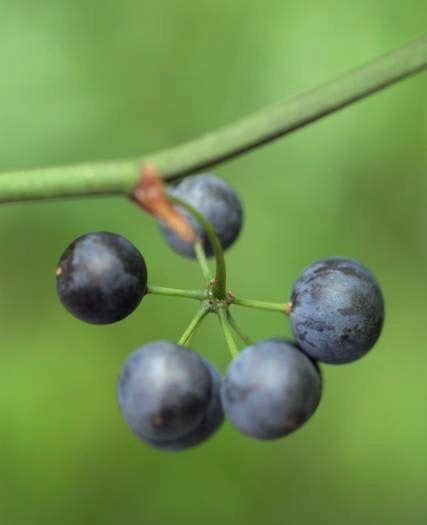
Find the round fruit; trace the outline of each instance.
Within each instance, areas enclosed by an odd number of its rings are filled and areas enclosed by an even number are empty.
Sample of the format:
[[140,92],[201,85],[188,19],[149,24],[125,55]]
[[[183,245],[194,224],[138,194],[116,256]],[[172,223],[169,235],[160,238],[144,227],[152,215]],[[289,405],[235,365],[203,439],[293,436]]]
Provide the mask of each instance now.
[[174,451],[180,451],[201,444],[207,440],[219,429],[223,422],[224,416],[220,395],[220,390],[222,381],[222,377],[216,368],[205,359],[200,357],[208,369],[211,375],[213,390],[211,399],[204,416],[199,425],[187,435],[181,438],[170,441],[162,442],[158,442],[151,440],[144,440],[151,446],[165,450]]
[[295,344],[283,339],[268,339],[256,343],[248,347],[233,360],[225,376],[222,389],[222,401],[226,415],[239,430],[249,436],[260,439],[273,439],[285,436],[298,428],[309,419],[317,407],[320,400],[322,384],[319,369]]
[[[242,227],[243,215],[242,205],[234,189],[221,179],[211,175],[196,175],[182,180],[177,185],[170,188],[171,195],[184,201],[199,211],[213,226],[223,248],[228,248],[236,240]],[[193,245],[183,240],[163,223],[160,221],[160,226],[167,242],[175,251],[184,256],[194,258],[195,256]],[[207,256],[213,256],[213,251],[206,234],[202,227],[185,209],[179,208],[186,218],[190,221],[203,244]]]
[[368,352],[376,342],[381,332],[384,318],[384,301],[379,285],[372,274],[359,262],[344,258],[329,258],[315,263],[306,269],[294,285],[291,299],[292,307],[290,318],[294,335],[302,349],[313,358],[327,363],[340,364],[357,360]]
[[129,315],[139,304],[147,289],[147,271],[144,259],[135,246],[126,239],[117,234],[106,232],[95,232],[80,237],[70,244],[62,256],[57,267],[57,291],[62,303],[69,312],[79,319],[93,324],[106,324],[118,321]]
[[158,341],[144,345],[131,355],[124,366],[119,380],[118,397],[120,407],[126,421],[139,438],[151,444],[170,446],[175,442],[182,440],[199,429],[205,418],[214,394],[214,387],[211,372],[202,359],[194,352],[174,343],[165,341]]

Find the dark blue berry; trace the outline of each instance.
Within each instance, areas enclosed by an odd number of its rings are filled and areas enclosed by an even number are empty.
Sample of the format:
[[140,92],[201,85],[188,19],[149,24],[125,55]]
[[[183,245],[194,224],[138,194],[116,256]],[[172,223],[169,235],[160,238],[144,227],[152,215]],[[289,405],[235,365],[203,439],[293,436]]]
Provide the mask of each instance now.
[[144,259],[135,246],[126,239],[117,234],[106,232],[95,232],[80,237],[70,244],[62,256],[57,267],[57,291],[61,301],[67,310],[80,320],[96,324],[106,324],[118,321],[129,315],[139,304],[147,289],[147,271]]
[[239,430],[249,436],[260,439],[273,439],[285,436],[298,428],[309,419],[317,407],[321,397],[322,384],[319,369],[295,344],[283,339],[271,339],[258,342],[248,347],[233,360],[225,376],[222,389],[222,401],[226,415]]
[[320,361],[337,364],[350,362],[359,359],[371,349],[380,335],[384,319],[384,306],[383,297],[379,286],[373,275],[357,261],[339,257],[322,260],[313,264],[305,270],[294,285],[291,299],[292,307],[290,318],[294,335],[302,349],[313,358]]
[[199,445],[207,440],[219,429],[223,422],[224,416],[220,395],[220,390],[222,382],[222,377],[216,368],[205,359],[200,357],[209,370],[212,378],[213,390],[211,399],[204,416],[199,425],[187,435],[179,439],[173,440],[169,442],[158,442],[151,440],[144,440],[151,446],[165,450],[178,451]]
[[[177,185],[170,188],[170,194],[188,203],[200,212],[213,226],[224,249],[228,248],[237,238],[242,227],[243,213],[240,201],[234,189],[221,179],[211,175],[196,175],[182,180]],[[187,257],[194,258],[195,256],[193,245],[183,240],[163,223],[159,224],[168,244],[177,252]],[[205,232],[198,222],[185,210],[180,208],[181,212],[188,218],[202,242],[207,256],[213,256],[213,251]]]
[[[167,341],[157,341],[145,345],[132,354],[125,364],[119,380],[118,393],[119,404],[124,418],[138,437],[149,444],[162,448],[177,449],[196,444],[197,433],[205,429],[207,438],[208,431],[213,431],[207,421],[207,413],[213,409],[216,387],[212,372],[201,357],[184,347]],[[217,415],[216,411],[209,418]]]

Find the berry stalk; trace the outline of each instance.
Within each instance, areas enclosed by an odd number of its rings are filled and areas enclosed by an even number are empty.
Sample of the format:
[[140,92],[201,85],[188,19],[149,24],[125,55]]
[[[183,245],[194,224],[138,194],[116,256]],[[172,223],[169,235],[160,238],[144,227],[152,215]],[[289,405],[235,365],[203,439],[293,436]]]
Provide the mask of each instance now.
[[[227,295],[226,292],[226,267],[223,249],[216,233],[210,222],[192,206],[180,199],[170,196],[170,201],[174,204],[186,209],[193,217],[204,229],[214,252],[216,265],[215,277],[212,284],[212,293],[215,298],[221,300],[225,300]],[[199,249],[200,251],[201,246],[200,244]]]
[[206,255],[204,251],[202,243],[199,241],[197,241],[194,246],[194,250],[196,255],[197,260],[201,268],[203,276],[207,282],[210,282],[212,278],[211,272],[207,261]]
[[248,299],[238,298],[233,296],[230,301],[230,303],[239,306],[252,308],[271,311],[277,311],[285,314],[286,315],[290,315],[292,308],[292,303],[289,302],[285,303],[280,303],[270,302]]
[[168,296],[186,298],[194,299],[198,300],[202,300],[206,298],[206,293],[200,290],[194,290],[178,289],[166,287],[154,286],[147,286],[147,294]]
[[254,343],[253,342],[241,329],[232,315],[229,309],[227,309],[227,321],[228,323],[237,335],[246,345],[250,345]]
[[196,314],[182,335],[178,342],[179,345],[184,345],[188,343],[196,330],[204,318],[209,312],[209,307],[203,306]]
[[233,337],[228,324],[227,320],[227,316],[226,312],[224,308],[218,308],[217,313],[220,324],[223,331],[224,337],[227,345],[233,358],[239,355],[239,351]]

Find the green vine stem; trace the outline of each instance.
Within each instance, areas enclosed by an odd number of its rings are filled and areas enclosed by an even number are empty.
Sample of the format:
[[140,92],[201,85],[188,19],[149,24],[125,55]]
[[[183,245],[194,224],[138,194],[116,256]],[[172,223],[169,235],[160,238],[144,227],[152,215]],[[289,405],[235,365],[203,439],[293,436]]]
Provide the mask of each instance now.
[[147,286],[147,294],[159,295],[177,297],[195,299],[200,301],[206,298],[206,292],[199,290],[191,290],[170,288],[166,287],[154,286]]
[[[171,202],[187,210],[192,216],[202,227],[208,238],[215,255],[216,267],[215,277],[213,281],[211,290],[213,295],[216,299],[222,300],[226,300],[226,267],[224,255],[222,247],[217,235],[212,225],[200,212],[190,205],[180,199],[170,196],[169,197]],[[199,248],[200,251],[201,244]]]
[[273,311],[277,311],[285,314],[286,315],[290,315],[292,308],[292,303],[289,302],[285,303],[280,303],[261,301],[257,300],[247,299],[238,298],[233,296],[230,300],[230,304],[257,309]]
[[119,194],[130,196],[139,181],[141,164],[152,163],[167,180],[185,176],[218,164],[294,131],[391,85],[427,67],[427,34],[411,43],[314,89],[260,110],[249,116],[185,144],[140,158],[89,163],[72,166],[35,169],[0,174],[0,202],[11,202],[62,197]]
[[210,309],[204,305],[196,314],[182,335],[178,342],[179,345],[186,345],[190,340],[197,328],[208,313],[209,313]]
[[225,340],[228,347],[233,358],[237,356],[239,353],[237,346],[234,340],[227,321],[227,317],[226,312],[224,308],[218,308],[217,313],[219,321],[223,331]]

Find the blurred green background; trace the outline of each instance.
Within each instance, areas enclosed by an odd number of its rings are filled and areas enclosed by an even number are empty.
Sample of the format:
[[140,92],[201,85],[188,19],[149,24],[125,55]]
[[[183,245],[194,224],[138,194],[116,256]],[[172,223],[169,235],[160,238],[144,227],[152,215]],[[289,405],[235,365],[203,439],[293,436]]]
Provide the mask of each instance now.
[[[324,368],[325,390],[322,405],[308,425],[283,441],[263,443],[244,438],[227,423],[216,437],[200,448],[176,455],[154,451],[138,442],[123,422],[115,399],[116,378],[127,355],[141,344],[157,338],[177,339],[195,310],[196,303],[148,296],[131,318],[109,328],[86,325],[69,316],[55,297],[54,270],[58,258],[72,238],[92,230],[111,230],[130,238],[145,254],[152,284],[194,288],[202,283],[195,265],[173,254],[163,242],[153,221],[120,197],[9,205],[0,207],[0,523],[6,525],[37,524],[219,524],[425,524],[427,520],[427,366],[426,343],[427,243],[427,77],[421,74],[271,145],[218,168],[216,172],[234,185],[244,201],[247,219],[240,240],[227,254],[231,288],[242,295],[268,300],[286,301],[293,281],[312,260],[335,254],[358,258],[374,271],[384,288],[388,316],[382,339],[369,356],[354,365]],[[313,86],[421,35],[427,28],[426,0],[353,0],[253,0],[44,1],[40,2],[0,0],[0,170],[132,156],[171,146],[244,115],[264,105]],[[274,313],[234,311],[253,338],[290,334],[287,321]],[[229,358],[214,317],[209,319],[194,339],[194,346],[224,370]]]

